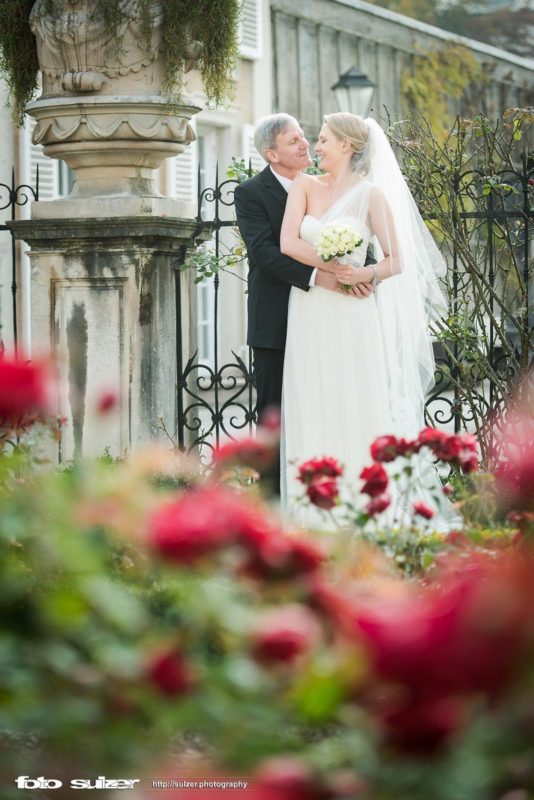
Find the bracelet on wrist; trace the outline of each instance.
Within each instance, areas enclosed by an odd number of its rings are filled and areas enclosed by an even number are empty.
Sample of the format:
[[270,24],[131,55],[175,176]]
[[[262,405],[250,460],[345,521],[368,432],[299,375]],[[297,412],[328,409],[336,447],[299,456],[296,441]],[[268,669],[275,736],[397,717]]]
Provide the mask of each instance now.
[[380,279],[377,272],[376,265],[372,264],[371,266],[370,264],[373,273],[372,282],[373,289],[376,289],[377,285],[380,283]]

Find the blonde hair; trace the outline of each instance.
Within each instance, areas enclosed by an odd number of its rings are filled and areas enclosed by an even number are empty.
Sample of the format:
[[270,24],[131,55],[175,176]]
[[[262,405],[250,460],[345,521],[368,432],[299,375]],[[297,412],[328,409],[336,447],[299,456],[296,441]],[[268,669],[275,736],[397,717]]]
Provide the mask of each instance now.
[[352,148],[351,168],[356,169],[357,165],[368,142],[369,130],[368,126],[364,119],[354,114],[345,112],[339,112],[330,114],[324,116],[324,122],[330,130],[338,139],[348,141]]

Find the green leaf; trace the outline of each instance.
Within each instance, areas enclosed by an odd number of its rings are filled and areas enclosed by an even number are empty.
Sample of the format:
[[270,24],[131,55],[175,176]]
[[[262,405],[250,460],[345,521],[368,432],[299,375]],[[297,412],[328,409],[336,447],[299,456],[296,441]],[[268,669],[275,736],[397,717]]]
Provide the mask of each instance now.
[[129,632],[138,632],[143,629],[147,621],[144,608],[134,596],[124,588],[103,577],[97,576],[86,579],[82,584],[81,590],[90,606],[112,625],[119,629]]

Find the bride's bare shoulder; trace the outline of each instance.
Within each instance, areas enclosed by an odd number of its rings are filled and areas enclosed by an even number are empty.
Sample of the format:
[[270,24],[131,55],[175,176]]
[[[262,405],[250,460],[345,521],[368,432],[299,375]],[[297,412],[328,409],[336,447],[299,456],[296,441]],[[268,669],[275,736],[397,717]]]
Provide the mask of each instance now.
[[317,177],[317,176],[313,175],[303,172],[293,181],[293,184],[306,187],[307,190],[312,187]]
[[305,189],[307,195],[310,196],[315,193],[323,192],[328,185],[328,176],[324,175],[316,175],[305,173],[301,173],[298,178],[293,182]]

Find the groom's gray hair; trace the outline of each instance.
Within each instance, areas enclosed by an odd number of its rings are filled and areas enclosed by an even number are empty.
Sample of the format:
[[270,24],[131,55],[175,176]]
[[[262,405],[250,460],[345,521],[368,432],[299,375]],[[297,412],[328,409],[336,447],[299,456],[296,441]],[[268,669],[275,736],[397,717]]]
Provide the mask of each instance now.
[[255,129],[254,136],[254,143],[256,149],[266,161],[268,160],[265,155],[265,151],[269,149],[276,150],[276,142],[277,136],[285,132],[288,126],[294,123],[298,125],[297,119],[286,113],[278,113],[267,116],[260,120]]

